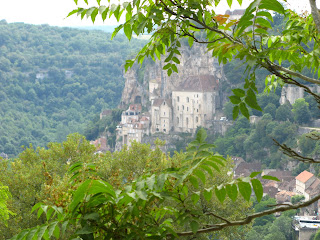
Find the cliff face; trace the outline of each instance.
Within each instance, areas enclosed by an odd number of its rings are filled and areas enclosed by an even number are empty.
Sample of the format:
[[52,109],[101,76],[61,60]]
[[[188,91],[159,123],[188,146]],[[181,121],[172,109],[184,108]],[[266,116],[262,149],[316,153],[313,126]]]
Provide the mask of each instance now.
[[158,84],[160,97],[166,98],[170,97],[171,92],[179,86],[187,77],[197,75],[214,75],[220,82],[226,80],[223,71],[222,67],[220,67],[218,61],[212,57],[212,53],[206,50],[205,46],[199,44],[195,44],[191,49],[187,46],[180,48],[181,56],[179,56],[180,64],[177,65],[179,73],[174,73],[169,77],[166,71],[162,70],[163,66],[167,64],[164,61],[164,56],[161,61],[151,62],[150,61],[140,70],[139,66],[135,66],[124,74],[126,81],[124,89],[122,94],[121,105],[120,107],[124,107],[128,104],[136,102],[137,103],[141,100],[142,105],[145,107],[149,99],[149,81],[154,82]]

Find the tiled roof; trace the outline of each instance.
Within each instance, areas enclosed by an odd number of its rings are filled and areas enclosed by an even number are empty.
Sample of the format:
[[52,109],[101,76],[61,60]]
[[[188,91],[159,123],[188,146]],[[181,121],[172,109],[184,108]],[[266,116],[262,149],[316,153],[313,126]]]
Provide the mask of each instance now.
[[218,90],[219,86],[219,81],[212,75],[199,75],[195,76],[190,76],[174,91],[186,91],[205,92],[213,92]]
[[314,176],[313,174],[305,170],[306,171],[301,172],[296,178],[296,180],[298,180],[304,183],[306,183],[310,178]]
[[318,194],[320,191],[320,181],[317,177],[315,180],[306,190],[307,193],[312,196]]
[[132,104],[129,106],[129,110],[134,111],[136,111],[141,112],[142,108],[141,104]]
[[163,102],[165,101],[168,106],[171,107],[172,107],[172,101],[173,100],[169,99],[157,98],[159,99],[154,99],[153,104],[153,106],[158,107],[160,107]]
[[252,163],[242,162],[236,167],[235,171],[235,175],[238,176],[245,176],[245,177],[250,175],[252,173],[250,172],[260,171],[261,169],[261,163]]

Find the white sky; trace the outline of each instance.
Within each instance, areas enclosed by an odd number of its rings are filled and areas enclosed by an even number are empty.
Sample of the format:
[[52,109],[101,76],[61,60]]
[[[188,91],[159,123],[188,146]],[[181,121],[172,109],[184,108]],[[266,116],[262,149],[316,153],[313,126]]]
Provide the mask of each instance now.
[[[33,24],[47,24],[57,26],[89,26],[93,25],[90,19],[86,20],[86,16],[83,20],[76,16],[72,16],[65,19],[68,13],[77,7],[73,0],[0,0],[0,20],[4,19],[8,22],[23,22]],[[299,12],[307,8],[309,11],[308,0],[286,0],[290,4],[290,8],[294,8],[298,12]],[[107,19],[104,24],[98,14],[95,25],[117,25],[116,21],[111,19]],[[218,6],[218,10],[215,12],[224,13],[228,8],[225,0],[221,0],[221,2]],[[243,0],[244,3],[242,8],[247,7],[250,0]],[[89,0],[89,6],[94,4],[96,0]],[[79,0],[80,6],[85,7],[83,0]],[[238,4],[234,4],[232,9],[240,8]],[[100,2],[103,4],[104,0]]]

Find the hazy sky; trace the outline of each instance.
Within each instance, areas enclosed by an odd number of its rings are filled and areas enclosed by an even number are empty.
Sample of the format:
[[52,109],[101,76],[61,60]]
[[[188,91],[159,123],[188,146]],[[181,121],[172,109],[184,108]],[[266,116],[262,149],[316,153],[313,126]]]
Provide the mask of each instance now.
[[[22,22],[34,24],[46,24],[60,26],[77,26],[92,25],[92,21],[85,19],[81,21],[80,18],[76,16],[72,16],[66,19],[65,18],[69,12],[76,8],[77,8],[73,0],[0,0],[0,20],[4,19],[8,22]],[[307,0],[288,0],[288,3],[297,11],[301,11],[302,9],[309,8],[309,6],[306,6]],[[229,8],[226,4],[221,3],[227,1],[222,0],[218,7],[218,11],[216,12],[225,13],[223,12]],[[105,25],[117,25],[116,21],[110,19],[106,19]],[[102,25],[103,23],[101,17],[97,16],[97,20],[95,25]],[[248,6],[249,0],[244,0],[244,7]],[[238,4],[234,4],[232,9],[240,8]],[[89,6],[94,4],[96,2],[93,0],[89,1]],[[83,0],[79,0],[80,5],[86,6],[83,2]],[[104,0],[100,1],[103,5]]]

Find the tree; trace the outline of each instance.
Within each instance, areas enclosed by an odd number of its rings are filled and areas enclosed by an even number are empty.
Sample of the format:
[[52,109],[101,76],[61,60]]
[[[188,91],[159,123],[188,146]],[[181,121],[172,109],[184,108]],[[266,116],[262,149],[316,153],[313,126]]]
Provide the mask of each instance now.
[[302,98],[298,99],[297,99],[293,105],[292,111],[293,113],[294,119],[297,123],[301,124],[310,122],[311,118],[311,116],[309,108],[309,104]]
[[286,103],[278,107],[276,111],[275,119],[278,121],[287,121],[293,122],[293,117],[291,109],[293,109],[292,108],[289,102]]
[[[204,0],[196,1],[176,1],[172,0],[148,1],[133,1],[118,5],[100,6],[101,1],[97,0],[97,6],[86,9],[80,8],[73,10],[69,15],[76,13],[82,17],[86,15],[94,21],[98,13],[105,20],[107,16],[113,16],[119,21],[122,14],[126,13],[126,22],[118,27],[113,35],[122,29],[129,39],[135,34],[151,33],[152,36],[147,44],[134,59],[140,63],[147,57],[155,58],[166,57],[164,68],[170,75],[178,70],[181,39],[185,37],[191,47],[194,42],[206,44],[207,48],[220,62],[225,63],[236,58],[243,60],[246,66],[244,86],[234,89],[230,101],[234,104],[233,117],[235,120],[240,112],[249,119],[249,107],[258,110],[262,110],[257,101],[256,70],[263,67],[270,73],[266,79],[266,91],[269,92],[279,85],[289,84],[301,87],[320,103],[320,96],[313,92],[308,84],[320,84],[319,79],[302,74],[304,67],[319,74],[319,42],[320,18],[314,0],[310,0],[313,15],[301,16],[286,9],[276,0],[257,0],[252,2],[239,21],[230,19],[228,15],[217,15],[213,9],[216,2]],[[94,179],[85,180],[74,193],[67,212],[56,211],[55,226],[61,229],[67,224],[72,224],[80,230],[75,235],[84,238],[104,237],[121,238],[125,235],[127,239],[159,238],[158,239],[188,236],[220,231],[228,227],[244,225],[259,217],[306,206],[320,199],[320,194],[306,202],[293,205],[279,206],[249,215],[243,219],[227,219],[208,208],[199,211],[198,206],[204,200],[209,202],[213,199],[220,200],[221,208],[227,199],[236,201],[239,192],[246,200],[250,199],[251,188],[253,188],[258,200],[262,198],[261,182],[255,178],[259,173],[252,173],[249,179],[236,179],[226,183],[216,184],[209,188],[204,187],[207,181],[205,170],[210,175],[213,170],[220,171],[219,162],[227,164],[226,160],[210,151],[211,146],[204,142],[205,134],[200,130],[196,139],[187,150],[185,163],[178,167],[170,168],[154,175],[145,174],[124,189],[114,189],[110,184]],[[276,12],[287,19],[285,30],[275,34],[271,34],[273,15],[269,11]],[[42,229],[47,233],[48,224],[23,232],[18,239],[25,234],[31,237]],[[293,154],[292,150],[285,145],[280,145],[281,149],[288,154]],[[169,201],[176,201],[178,207],[172,208],[165,204]],[[128,60],[125,67],[131,67],[135,61]],[[191,204],[186,208],[184,204],[186,201]],[[207,220],[206,224],[198,219]],[[42,209],[39,203],[40,215]],[[232,1],[228,0],[230,6]],[[302,161],[307,160],[301,157]]]
[[0,225],[3,224],[7,225],[7,222],[10,216],[10,215],[14,215],[14,213],[8,209],[8,200],[12,199],[11,198],[11,195],[7,186],[4,186],[0,181]]

